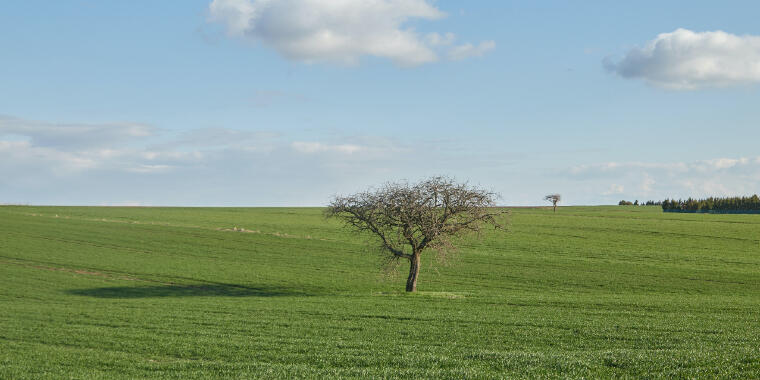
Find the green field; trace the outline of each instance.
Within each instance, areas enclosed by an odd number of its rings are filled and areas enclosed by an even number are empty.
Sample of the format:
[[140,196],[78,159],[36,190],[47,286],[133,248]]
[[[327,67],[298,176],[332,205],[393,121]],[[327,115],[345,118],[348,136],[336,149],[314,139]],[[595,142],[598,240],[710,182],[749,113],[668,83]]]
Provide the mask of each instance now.
[[333,221],[323,220],[320,208],[118,208],[2,206],[0,214],[0,379],[103,378],[405,377],[482,378],[486,377],[635,378],[760,378],[760,215],[663,214],[659,207],[564,207],[556,213],[538,208],[512,209],[510,230],[463,241],[455,260],[443,267],[424,256],[417,295],[403,292],[407,267],[401,267],[395,277],[382,270],[377,255],[367,251],[365,243]]

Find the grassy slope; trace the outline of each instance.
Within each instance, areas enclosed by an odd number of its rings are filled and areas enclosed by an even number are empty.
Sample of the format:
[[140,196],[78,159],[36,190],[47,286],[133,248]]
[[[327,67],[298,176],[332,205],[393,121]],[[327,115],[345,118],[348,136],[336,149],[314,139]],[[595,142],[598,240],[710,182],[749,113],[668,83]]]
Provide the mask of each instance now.
[[[425,259],[416,296],[402,293],[405,269],[394,279],[382,279],[376,257],[365,253],[360,240],[322,219],[319,209],[254,209],[27,207],[4,206],[0,210],[0,378],[231,377],[285,376],[318,377],[413,376],[460,377],[515,376],[536,377],[760,377],[760,216],[663,214],[656,207],[563,207],[554,215],[545,209],[514,209],[510,233],[485,234],[482,240],[465,240],[454,264],[443,268]],[[235,227],[253,231],[246,233],[221,230]]]

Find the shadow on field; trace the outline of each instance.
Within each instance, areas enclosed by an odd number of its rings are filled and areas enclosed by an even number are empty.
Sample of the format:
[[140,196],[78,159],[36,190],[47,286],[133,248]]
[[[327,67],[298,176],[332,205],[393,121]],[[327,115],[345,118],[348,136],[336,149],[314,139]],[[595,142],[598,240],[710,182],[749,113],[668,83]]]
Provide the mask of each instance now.
[[83,289],[74,289],[66,290],[66,293],[81,296],[87,296],[99,298],[148,298],[171,297],[190,297],[213,296],[240,297],[269,297],[292,296],[305,296],[312,295],[305,292],[283,288],[271,287],[253,287],[238,285],[216,284],[212,285],[172,285],[152,286],[124,287],[107,287]]

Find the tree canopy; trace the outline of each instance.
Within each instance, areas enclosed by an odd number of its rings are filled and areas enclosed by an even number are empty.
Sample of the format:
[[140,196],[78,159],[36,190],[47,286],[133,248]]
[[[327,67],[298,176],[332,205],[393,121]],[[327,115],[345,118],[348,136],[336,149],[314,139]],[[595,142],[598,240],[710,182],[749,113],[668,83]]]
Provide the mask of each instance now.
[[689,198],[685,200],[666,199],[662,204],[663,211],[668,212],[692,212],[715,213],[760,213],[760,198],[757,194],[752,196],[717,198],[712,197],[704,199],[697,199]]
[[556,193],[554,194],[545,195],[544,200],[551,202],[553,206],[553,211],[556,212],[557,203],[561,201],[561,195]]
[[356,231],[366,233],[376,238],[380,245],[381,250],[394,259],[406,259],[410,261],[410,270],[406,291],[416,291],[421,254],[428,250],[434,251],[442,259],[455,248],[452,242],[454,236],[470,233],[478,232],[487,224],[498,228],[502,226],[498,217],[505,212],[495,208],[496,193],[462,184],[445,177],[434,177],[415,184],[404,183],[388,183],[376,190],[370,190],[352,195],[335,197],[327,209],[326,216],[339,218]]

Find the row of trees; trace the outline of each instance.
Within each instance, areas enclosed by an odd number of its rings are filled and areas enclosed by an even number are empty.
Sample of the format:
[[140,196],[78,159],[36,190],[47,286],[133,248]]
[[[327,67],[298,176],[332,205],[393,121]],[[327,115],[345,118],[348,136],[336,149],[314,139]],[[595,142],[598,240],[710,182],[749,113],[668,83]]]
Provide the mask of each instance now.
[[641,205],[650,206],[658,206],[662,204],[662,202],[658,201],[647,201],[644,203],[639,203],[638,199],[633,202],[628,201],[624,200],[622,200],[617,204],[620,205],[632,205],[637,206]]
[[666,212],[694,212],[717,213],[760,213],[760,197],[753,195],[754,196],[736,197],[697,199],[689,198],[685,200],[672,200],[668,199],[662,202],[662,209]]

